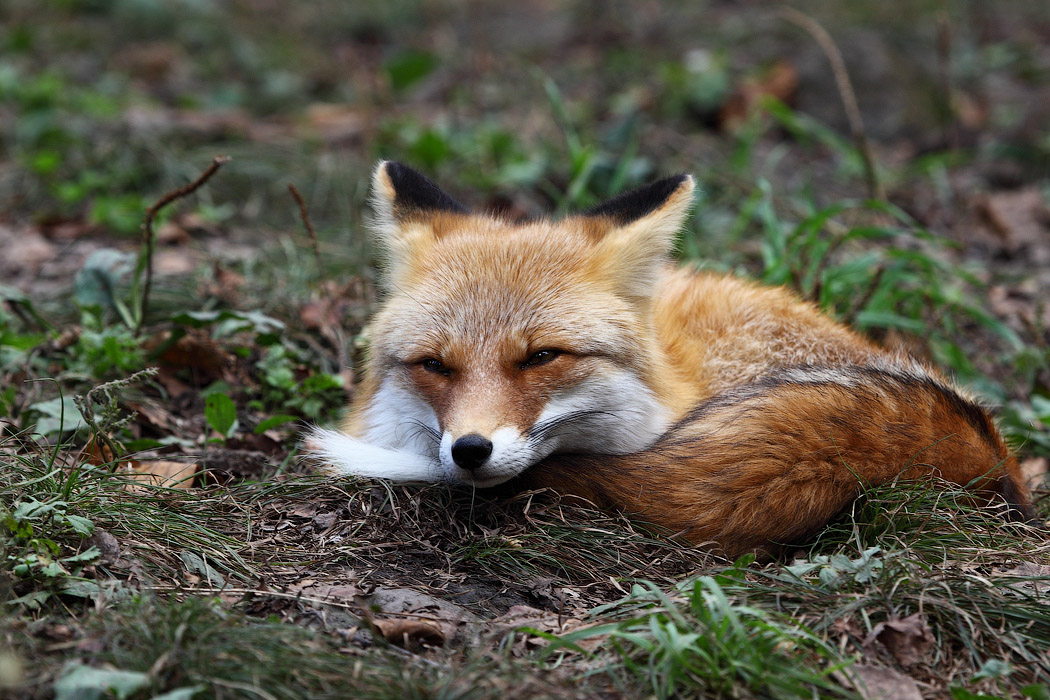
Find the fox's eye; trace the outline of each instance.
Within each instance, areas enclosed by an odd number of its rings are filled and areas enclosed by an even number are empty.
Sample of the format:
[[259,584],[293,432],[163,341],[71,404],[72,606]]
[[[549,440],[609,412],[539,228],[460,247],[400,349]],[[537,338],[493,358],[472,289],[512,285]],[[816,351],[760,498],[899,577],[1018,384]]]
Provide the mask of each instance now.
[[428,371],[439,374],[448,375],[450,370],[439,360],[435,358],[426,358],[419,363]]
[[553,349],[544,349],[533,354],[520,366],[523,369],[545,364],[553,360],[563,353],[559,350]]

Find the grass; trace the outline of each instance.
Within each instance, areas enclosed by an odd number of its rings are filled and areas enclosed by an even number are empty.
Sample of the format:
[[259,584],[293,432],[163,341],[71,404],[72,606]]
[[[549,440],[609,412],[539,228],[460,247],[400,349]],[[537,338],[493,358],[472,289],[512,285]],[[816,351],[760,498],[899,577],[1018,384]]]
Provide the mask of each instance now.
[[[980,223],[966,218],[971,196],[1006,171],[1023,186],[1045,187],[1046,136],[1012,130],[1007,102],[983,128],[984,145],[959,142],[877,164],[894,204],[866,200],[862,160],[836,122],[837,98],[821,106],[806,74],[798,106],[769,101],[729,130],[718,114],[737,86],[764,75],[766,59],[799,56],[806,46],[766,21],[682,6],[640,36],[644,12],[585,19],[598,38],[551,39],[590,16],[582,6],[531,18],[533,48],[481,6],[475,43],[448,40],[461,30],[452,3],[331,3],[260,13],[241,5],[64,2],[54,6],[15,1],[0,10],[0,195],[12,204],[0,222],[62,244],[61,294],[14,269],[20,288],[0,286],[0,692],[15,697],[308,697],[417,698],[856,697],[851,668],[895,669],[931,697],[1048,697],[1050,620],[1045,612],[1050,560],[1044,533],[1003,523],[945,484],[898,484],[874,490],[788,561],[726,563],[626,519],[541,493],[501,499],[470,491],[323,480],[295,460],[298,425],[334,419],[351,388],[338,338],[357,356],[367,347],[366,320],[376,293],[364,218],[369,167],[381,156],[411,161],[467,201],[522,217],[579,209],[662,173],[693,171],[701,185],[696,214],[679,242],[681,260],[791,286],[839,319],[930,359],[1000,406],[1003,428],[1025,459],[1050,455],[1050,359],[1037,303],[1023,324],[987,306],[987,284],[1023,287],[1037,276],[1024,259],[1003,270],[988,254],[974,258],[949,234]],[[970,30],[982,13],[953,5],[946,14],[954,53],[948,72],[959,105],[984,78],[1036,92],[1048,81],[1028,33],[985,39]],[[840,38],[867,26],[892,28],[905,52],[890,95],[860,92],[861,104],[924,104],[933,80],[906,51],[936,52],[923,32],[935,18],[920,6],[904,19],[864,5],[814,12]],[[204,250],[199,273],[158,278],[141,317],[142,276],[133,274],[145,206],[196,177],[217,152],[234,157],[207,185],[158,214],[155,229],[171,229],[191,242],[159,244],[157,256]],[[377,609],[375,595],[408,588],[484,620],[447,643],[388,641],[375,622],[434,616]],[[124,464],[192,455],[207,469],[189,490],[131,481]],[[947,103],[915,122],[928,135],[967,128]],[[884,629],[914,615],[920,629],[914,660]],[[318,234],[316,257],[286,188],[290,180],[301,189]],[[113,446],[108,457],[83,452],[92,420]],[[866,113],[877,139],[921,150],[930,141],[887,133]],[[1040,10],[998,19],[1036,28]],[[223,26],[242,26],[232,42],[215,34]],[[594,55],[618,67],[616,74],[595,68]],[[488,40],[516,57],[501,64]]]

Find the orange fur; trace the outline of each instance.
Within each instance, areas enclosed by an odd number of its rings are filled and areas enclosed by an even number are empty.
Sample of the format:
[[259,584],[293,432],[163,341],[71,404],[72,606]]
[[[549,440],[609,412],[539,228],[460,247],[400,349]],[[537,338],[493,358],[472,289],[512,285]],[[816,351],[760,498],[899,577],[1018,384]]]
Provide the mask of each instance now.
[[930,475],[992,495],[999,494],[1013,507],[1012,518],[1031,519],[1029,496],[1017,465],[986,415],[973,414],[974,422],[961,417],[957,399],[945,387],[928,381],[871,370],[852,369],[858,386],[848,388],[837,384],[794,384],[775,374],[773,380],[723,395],[699,406],[648,450],[630,455],[561,455],[545,459],[521,478],[518,487],[546,487],[588,499],[600,506],[629,512],[699,544],[714,545],[730,557],[757,550],[770,553],[811,536],[867,488],[897,479],[915,479]]

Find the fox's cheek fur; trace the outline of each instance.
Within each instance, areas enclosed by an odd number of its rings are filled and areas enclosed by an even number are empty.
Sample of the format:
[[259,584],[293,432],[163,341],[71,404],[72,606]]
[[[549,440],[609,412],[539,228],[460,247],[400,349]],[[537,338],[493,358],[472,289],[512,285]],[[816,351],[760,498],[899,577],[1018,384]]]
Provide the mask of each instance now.
[[392,381],[383,383],[363,415],[364,433],[360,439],[338,431],[316,428],[306,437],[305,446],[313,454],[323,470],[344,474],[409,481],[440,481],[447,478],[437,456],[441,438],[436,415],[430,406],[413,392]]
[[485,436],[492,442],[492,453],[484,464],[472,470],[464,469],[455,464],[452,455],[453,434],[445,432],[442,436],[439,452],[442,471],[449,479],[482,487],[496,486],[520,474],[544,458],[556,452],[579,452],[603,454],[623,454],[641,450],[649,446],[667,429],[669,418],[666,410],[647,386],[631,372],[612,366],[592,373],[567,390],[556,393],[546,404],[536,421],[525,428],[502,426]]
[[364,415],[364,440],[379,447],[406,449],[425,456],[436,457],[441,434],[437,416],[432,407],[411,388],[402,386],[394,379],[382,382]]

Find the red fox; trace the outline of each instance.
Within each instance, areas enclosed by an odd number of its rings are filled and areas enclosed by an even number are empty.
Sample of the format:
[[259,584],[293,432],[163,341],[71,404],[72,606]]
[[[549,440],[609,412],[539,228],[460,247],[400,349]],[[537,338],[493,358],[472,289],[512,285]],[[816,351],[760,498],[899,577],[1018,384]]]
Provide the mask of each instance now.
[[770,288],[730,276],[673,268],[669,261],[674,239],[692,207],[694,181],[688,174],[663,179],[560,221],[507,222],[493,215],[470,213],[423,175],[395,162],[381,162],[373,174],[374,230],[387,261],[386,298],[371,324],[371,344],[364,377],[341,431],[314,429],[306,443],[313,456],[335,473],[409,481],[451,481],[480,486],[548,487],[630,514],[733,556],[750,551],[769,552],[811,536],[869,486],[932,474],[1004,501],[1011,519],[1032,519],[1031,499],[1016,462],[986,411],[936,372],[907,357],[881,349],[782,288]]

